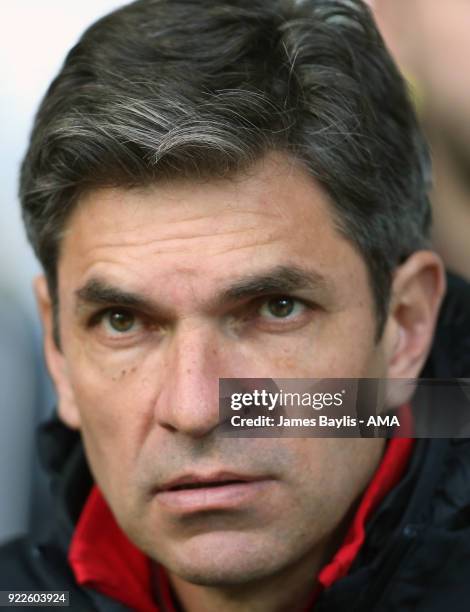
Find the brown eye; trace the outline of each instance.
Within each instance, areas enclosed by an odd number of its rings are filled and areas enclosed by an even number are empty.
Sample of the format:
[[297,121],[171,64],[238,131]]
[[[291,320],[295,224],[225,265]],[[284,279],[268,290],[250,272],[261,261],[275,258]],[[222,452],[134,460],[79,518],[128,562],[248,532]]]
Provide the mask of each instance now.
[[106,325],[110,328],[111,332],[124,333],[131,331],[136,323],[136,319],[135,315],[128,311],[122,310],[110,310],[105,317]]
[[269,318],[283,319],[289,317],[294,314],[299,314],[299,308],[302,312],[302,305],[297,299],[281,296],[283,297],[269,299],[262,307],[260,311],[260,314]]

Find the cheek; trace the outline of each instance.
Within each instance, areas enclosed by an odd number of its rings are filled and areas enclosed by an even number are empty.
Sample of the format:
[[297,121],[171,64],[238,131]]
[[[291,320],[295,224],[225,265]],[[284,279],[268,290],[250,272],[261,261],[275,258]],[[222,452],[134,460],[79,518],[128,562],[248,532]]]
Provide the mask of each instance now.
[[384,446],[384,439],[299,439],[291,443],[296,444],[297,464],[293,469],[297,476],[297,483],[294,489],[298,504],[304,509],[304,513],[308,515],[320,525],[325,533],[337,526],[347,513],[366,486],[380,461]]
[[376,322],[367,304],[353,309],[324,317],[292,336],[266,335],[260,340],[232,357],[234,365],[234,377],[311,378],[344,378],[365,377],[373,375],[383,375],[383,360],[378,358],[379,351],[375,340]]
[[125,487],[128,480],[131,484],[134,467],[151,421],[155,389],[149,383],[145,361],[137,358],[91,360],[87,358],[86,352],[77,352],[70,356],[69,364],[73,362],[73,368],[69,368],[69,377],[76,407],[80,415],[82,435],[93,474],[104,490]]
[[349,378],[370,377],[374,370],[383,374],[377,360],[379,351],[375,341],[375,321],[369,313],[369,309],[360,307],[341,316],[332,319],[319,336],[316,346],[312,347],[309,352],[303,350],[303,359],[311,364],[311,378]]
[[156,375],[160,370],[158,352],[141,348],[114,348],[101,346],[99,343],[83,334],[77,334],[75,338],[71,333],[68,342],[64,342],[64,352],[67,364],[68,374],[74,396],[83,420],[99,424],[106,428],[111,427],[119,428],[127,419],[138,416],[145,402],[145,397],[150,391],[148,371],[154,372],[153,379],[156,383]]

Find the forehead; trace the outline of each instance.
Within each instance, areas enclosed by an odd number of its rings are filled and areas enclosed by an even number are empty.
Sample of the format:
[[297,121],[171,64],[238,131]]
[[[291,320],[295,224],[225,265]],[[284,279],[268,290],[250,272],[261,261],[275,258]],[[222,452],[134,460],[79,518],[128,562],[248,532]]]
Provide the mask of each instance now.
[[279,265],[313,268],[313,272],[326,276],[336,274],[338,282],[350,282],[352,275],[365,279],[365,264],[355,248],[336,229],[331,205],[325,192],[301,166],[287,158],[273,154],[243,173],[228,179],[197,181],[170,181],[142,189],[103,189],[90,192],[79,203],[66,228],[59,265],[59,283],[70,285],[72,279],[82,283],[92,277],[104,277],[108,280],[132,285],[133,290],[164,284],[169,291],[180,279],[186,279],[193,291],[201,291],[229,276],[239,276]]

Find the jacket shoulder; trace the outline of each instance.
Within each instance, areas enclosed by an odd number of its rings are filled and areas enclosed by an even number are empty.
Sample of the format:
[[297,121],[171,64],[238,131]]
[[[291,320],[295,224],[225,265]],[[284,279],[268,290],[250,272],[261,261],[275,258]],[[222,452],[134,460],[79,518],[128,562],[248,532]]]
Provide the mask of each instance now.
[[[77,584],[68,563],[65,555],[59,547],[50,544],[42,545],[30,536],[24,536],[10,541],[0,546],[0,590],[41,590],[68,591],[74,594],[74,599],[88,601],[88,598]],[[90,608],[84,605],[83,610]]]
[[10,541],[0,546],[0,590],[39,590],[45,586],[37,572],[34,561],[39,555],[37,548],[28,537],[21,537]]
[[65,591],[69,593],[70,608],[71,612],[130,612],[128,608],[96,592],[81,588],[76,582],[68,563],[66,556],[61,548],[49,542],[43,545],[37,543],[30,535],[9,541],[0,547],[0,591]]

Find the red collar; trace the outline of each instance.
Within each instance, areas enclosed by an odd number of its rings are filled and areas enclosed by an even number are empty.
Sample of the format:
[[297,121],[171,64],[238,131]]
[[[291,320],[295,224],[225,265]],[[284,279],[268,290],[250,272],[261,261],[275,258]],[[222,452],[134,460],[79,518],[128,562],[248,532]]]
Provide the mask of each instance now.
[[397,438],[390,440],[381,462],[367,488],[363,496],[347,533],[340,547],[330,562],[318,573],[317,580],[323,588],[327,588],[346,575],[359,552],[365,539],[365,525],[373,512],[384,498],[400,481],[407,466],[415,439],[407,438]]
[[[137,612],[160,612],[152,598],[150,561],[127,538],[117,524],[98,488],[94,486],[85,504],[72,539],[68,559],[78,584],[96,590],[124,604]],[[371,514],[385,496],[399,482],[406,468],[413,446],[413,440],[408,438],[396,438],[389,441],[382,460],[360,502],[350,527],[342,544],[333,558],[318,574],[316,589],[312,578],[312,604],[322,589],[327,588],[347,574],[364,541],[366,523]],[[159,572],[158,590],[165,612],[174,612],[169,582],[162,568]]]

